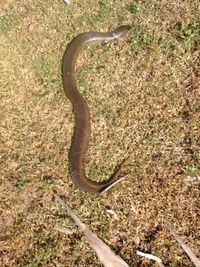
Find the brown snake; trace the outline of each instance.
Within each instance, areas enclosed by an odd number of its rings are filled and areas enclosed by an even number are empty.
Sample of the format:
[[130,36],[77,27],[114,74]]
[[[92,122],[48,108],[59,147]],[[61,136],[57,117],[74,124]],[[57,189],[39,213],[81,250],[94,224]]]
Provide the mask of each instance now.
[[131,27],[127,25],[119,26],[116,30],[109,32],[105,33],[95,32],[90,32],[82,33],[75,37],[68,46],[63,57],[62,74],[64,90],[72,105],[75,117],[75,124],[73,137],[69,154],[69,167],[72,180],[76,186],[85,191],[92,193],[100,193],[107,190],[109,188],[119,180],[117,177],[120,167],[114,174],[111,178],[106,181],[100,182],[93,181],[88,178],[85,173],[84,164],[84,157],[87,150],[89,141],[90,133],[90,114],[88,106],[86,101],[83,97],[78,90],[76,83],[75,76],[75,67],[78,55],[82,47],[87,43],[102,41],[108,41],[119,38],[123,34],[127,32]]

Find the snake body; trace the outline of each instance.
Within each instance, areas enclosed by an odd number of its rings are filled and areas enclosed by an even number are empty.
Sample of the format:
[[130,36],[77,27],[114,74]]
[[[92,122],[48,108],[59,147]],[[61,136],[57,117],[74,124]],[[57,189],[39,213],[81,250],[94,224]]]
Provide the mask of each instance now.
[[115,30],[110,32],[103,33],[99,32],[88,32],[82,33],[75,37],[68,46],[64,54],[62,68],[63,87],[66,94],[72,105],[75,117],[75,121],[74,132],[73,136],[70,150],[69,155],[69,167],[71,178],[75,185],[84,191],[92,193],[100,193],[106,190],[106,188],[111,187],[115,183],[118,178],[112,177],[106,181],[100,182],[93,181],[88,178],[85,173],[84,164],[84,157],[87,150],[89,141],[90,133],[90,114],[88,106],[86,101],[83,96],[79,92],[76,84],[75,73],[75,68],[78,55],[83,46],[87,43],[102,41],[109,41],[118,38],[129,30],[131,26],[125,25],[119,27]]

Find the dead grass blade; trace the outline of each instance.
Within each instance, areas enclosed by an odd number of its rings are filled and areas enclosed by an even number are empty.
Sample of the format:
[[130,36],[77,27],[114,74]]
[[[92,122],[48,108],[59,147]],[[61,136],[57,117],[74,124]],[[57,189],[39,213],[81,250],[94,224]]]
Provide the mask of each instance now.
[[200,267],[200,261],[196,256],[189,246],[185,244],[183,240],[176,232],[172,225],[169,221],[166,221],[165,223],[167,227],[170,232],[174,237],[176,240],[186,253],[196,267]]
[[71,235],[75,232],[66,228],[67,227],[56,226],[54,229],[58,231],[66,234],[67,235]]
[[123,261],[123,259],[117,255],[100,239],[83,223],[82,222],[78,216],[69,208],[57,194],[55,194],[56,199],[64,208],[69,214],[75,222],[80,228],[84,234],[86,239],[90,245],[91,247],[96,253],[99,259],[105,267],[129,267],[125,261]]

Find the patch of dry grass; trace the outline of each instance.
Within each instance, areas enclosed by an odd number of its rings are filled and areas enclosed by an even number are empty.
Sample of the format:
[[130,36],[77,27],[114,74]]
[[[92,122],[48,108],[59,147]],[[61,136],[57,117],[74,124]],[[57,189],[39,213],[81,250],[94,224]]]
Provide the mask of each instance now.
[[[159,256],[167,266],[192,266],[190,261],[172,238],[163,224],[163,220],[170,219],[198,255],[197,249],[200,245],[199,226],[199,176],[200,149],[199,138],[200,103],[199,48],[200,14],[198,1],[91,1],[74,1],[68,6],[61,1],[17,1],[9,0],[0,7],[7,15],[0,17],[1,43],[0,49],[1,69],[1,100],[0,104],[1,126],[0,152],[1,173],[1,258],[3,266],[101,266],[78,232],[68,237],[61,235],[54,231],[54,226],[68,224],[71,228],[75,227],[53,203],[53,190],[66,197],[68,202],[101,238],[132,266],[154,266],[145,260],[136,256],[135,248]],[[128,178],[101,197],[91,196],[74,188],[69,175],[67,165],[67,155],[70,145],[74,121],[71,107],[63,92],[61,81],[61,59],[67,43],[80,32],[93,30],[106,31],[127,23],[133,26],[130,34],[115,42],[111,43],[92,45],[84,49],[79,58],[77,75],[80,89],[87,99],[91,109],[92,123],[92,136],[87,158],[86,172],[94,180],[107,179],[121,159],[129,155],[130,159],[123,171],[131,173]]]

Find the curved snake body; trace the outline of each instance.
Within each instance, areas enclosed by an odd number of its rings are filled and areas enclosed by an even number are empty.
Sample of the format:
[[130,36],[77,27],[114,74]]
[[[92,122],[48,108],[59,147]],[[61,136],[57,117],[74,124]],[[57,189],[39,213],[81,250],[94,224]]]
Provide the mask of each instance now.
[[113,31],[105,33],[95,32],[90,32],[82,33],[75,37],[68,46],[65,52],[63,59],[62,71],[63,75],[63,82],[64,90],[72,105],[75,117],[75,124],[73,137],[69,154],[69,161],[70,173],[74,184],[84,191],[92,193],[100,193],[104,191],[118,180],[115,176],[106,181],[100,182],[93,181],[88,178],[85,173],[84,164],[84,157],[87,150],[89,141],[90,133],[90,114],[88,106],[86,101],[83,96],[79,92],[76,84],[75,75],[75,68],[78,55],[83,46],[87,43],[102,41],[108,41],[119,38],[123,34],[127,32],[131,27],[127,25],[123,25]]

